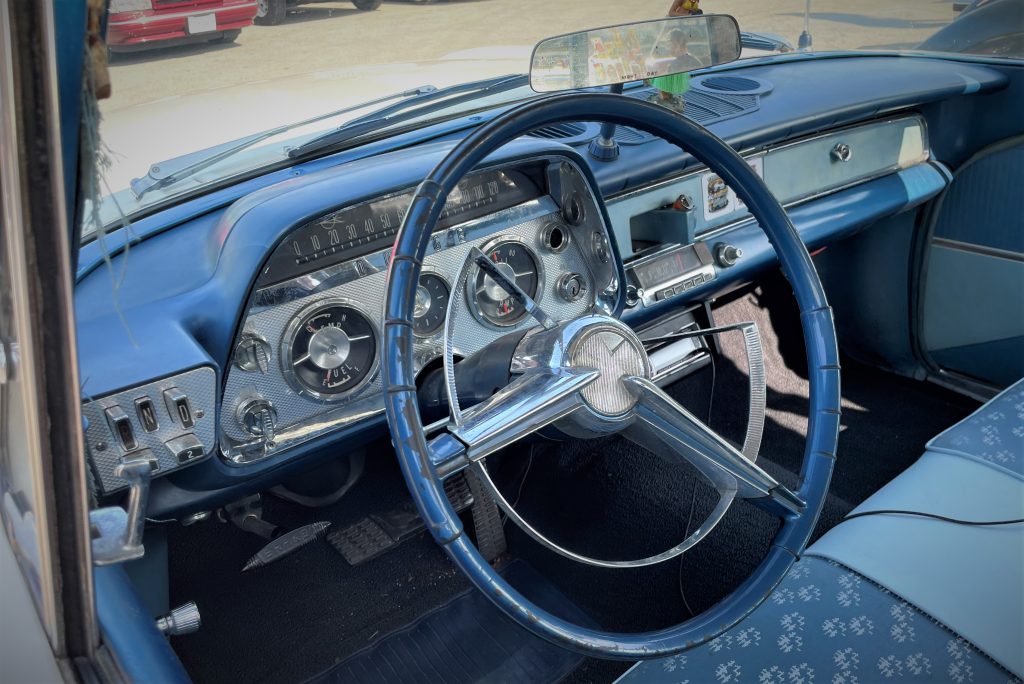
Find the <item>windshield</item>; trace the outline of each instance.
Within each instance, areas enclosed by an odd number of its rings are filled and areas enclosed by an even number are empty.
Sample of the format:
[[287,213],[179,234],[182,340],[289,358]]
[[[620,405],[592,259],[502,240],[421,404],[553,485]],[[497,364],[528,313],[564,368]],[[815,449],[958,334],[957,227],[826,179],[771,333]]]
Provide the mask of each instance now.
[[762,57],[798,50],[926,50],[1017,57],[1021,56],[1021,1],[983,0],[963,4],[933,0],[789,0],[775,3],[759,0],[363,0],[324,3],[297,0],[110,0],[108,31],[112,95],[100,103],[103,151],[99,209],[82,230],[88,241],[99,225],[113,227],[142,211],[203,192],[224,180],[296,158],[295,151],[319,151],[319,139],[342,145],[350,136],[323,136],[358,118],[357,139],[394,124],[395,119],[374,117],[383,106],[399,112],[436,89],[477,81],[482,87],[450,97],[442,96],[402,121],[414,124],[537,96],[521,79],[498,78],[527,72],[533,46],[546,37],[590,28],[700,11],[733,15],[744,33],[742,59]]

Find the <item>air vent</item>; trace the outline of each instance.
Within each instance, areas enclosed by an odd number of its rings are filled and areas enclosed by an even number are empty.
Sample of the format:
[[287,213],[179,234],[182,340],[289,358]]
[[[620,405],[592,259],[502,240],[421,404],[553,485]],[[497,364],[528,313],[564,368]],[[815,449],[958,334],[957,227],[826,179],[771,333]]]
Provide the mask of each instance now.
[[561,140],[582,137],[587,131],[587,126],[582,123],[563,123],[551,125],[536,129],[528,133],[528,136],[536,138],[555,140]]
[[646,132],[638,130],[634,128],[620,125],[616,127],[614,136],[615,140],[621,144],[628,145],[638,145],[652,140],[654,136]]

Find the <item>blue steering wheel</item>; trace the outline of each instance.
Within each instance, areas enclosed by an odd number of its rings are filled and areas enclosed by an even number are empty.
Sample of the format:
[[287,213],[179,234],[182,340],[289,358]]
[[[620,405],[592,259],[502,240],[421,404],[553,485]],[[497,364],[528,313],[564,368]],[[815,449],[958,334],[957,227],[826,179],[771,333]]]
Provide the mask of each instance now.
[[[654,104],[613,94],[569,94],[532,101],[501,115],[463,139],[418,186],[394,245],[386,291],[383,372],[386,412],[394,446],[410,493],[431,534],[478,589],[521,626],[557,645],[589,656],[633,660],[671,655],[706,642],[737,624],[767,597],[806,547],[824,502],[835,459],[840,413],[839,359],[832,314],[810,256],[785,211],[757,175],[735,151],[705,128]],[[687,151],[724,179],[749,208],[773,246],[799,305],[809,369],[810,416],[800,484],[796,491],[788,490],[677,404],[650,380],[650,365],[642,345],[630,328],[611,316],[591,313],[571,321],[556,322],[532,310],[540,324],[521,341],[523,358],[530,358],[529,370],[485,402],[465,412],[444,434],[427,441],[418,407],[413,348],[413,318],[417,284],[428,243],[449,192],[489,154],[513,139],[542,126],[579,120],[607,122],[641,128]],[[766,557],[746,581],[720,603],[681,624],[645,633],[614,633],[576,625],[544,611],[515,590],[487,563],[463,532],[461,521],[444,494],[443,479],[463,467],[477,467],[482,473],[484,457],[547,424],[573,422],[573,433],[604,434],[619,432],[643,445],[652,445],[688,461],[724,493],[743,498],[779,516],[782,524]],[[530,310],[539,308],[497,272],[491,275]]]

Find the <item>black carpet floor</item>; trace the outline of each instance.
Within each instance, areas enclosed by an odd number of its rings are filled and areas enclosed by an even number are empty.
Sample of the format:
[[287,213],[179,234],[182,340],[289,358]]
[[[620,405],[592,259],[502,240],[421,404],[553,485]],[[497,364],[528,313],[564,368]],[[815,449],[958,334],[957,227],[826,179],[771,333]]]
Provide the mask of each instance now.
[[[198,634],[175,639],[174,646],[196,682],[301,682],[464,592],[468,585],[439,549],[423,534],[369,564],[352,569],[327,543],[316,543],[270,566],[243,575],[239,570],[263,541],[228,524],[209,522],[186,528],[170,526],[171,604],[195,599],[205,620]],[[492,468],[510,500],[543,531],[577,551],[610,558],[636,557],[677,544],[714,504],[714,494],[686,468],[666,462],[619,438],[571,443],[539,442],[492,460]],[[525,559],[604,628],[637,631],[672,625],[720,600],[758,564],[778,524],[772,517],[740,502],[703,542],[677,561],[637,570],[609,570],[583,566],[546,551],[507,524],[511,555]],[[918,457],[929,438],[973,410],[973,403],[935,387],[848,363],[843,367],[843,411],[837,468],[816,537]],[[715,310],[717,323],[756,319],[763,339],[768,381],[768,410],[760,464],[786,485],[795,486],[803,451],[807,401],[802,345],[790,295],[775,288],[742,295]],[[699,417],[710,415],[711,426],[734,441],[742,440],[747,412],[747,388],[741,338],[723,337],[719,362],[674,384],[669,391]],[[399,505],[408,498],[396,465],[383,448],[369,460],[363,480],[338,505],[315,511],[266,497],[266,517],[287,529],[323,518],[340,526]],[[626,665],[588,660],[565,680],[570,682],[611,681]]]

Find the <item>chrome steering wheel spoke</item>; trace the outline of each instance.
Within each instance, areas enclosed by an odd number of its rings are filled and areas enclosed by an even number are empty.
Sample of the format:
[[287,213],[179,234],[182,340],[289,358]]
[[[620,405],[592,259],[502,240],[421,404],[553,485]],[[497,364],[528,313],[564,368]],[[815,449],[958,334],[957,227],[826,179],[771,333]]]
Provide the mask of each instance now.
[[578,393],[600,377],[600,371],[589,369],[560,369],[542,368],[527,372],[485,401],[462,412],[462,425],[449,425],[449,431],[466,446],[468,460],[477,461],[568,415],[583,405]]
[[583,405],[579,392],[601,377],[599,371],[590,369],[540,368],[528,371],[486,400],[461,412],[459,422],[449,421],[446,432],[430,441],[431,460],[439,477],[447,477],[467,466],[571,414]]
[[741,453],[726,440],[681,406],[649,379],[634,376],[623,380],[638,397],[634,421],[622,434],[629,439],[655,453],[664,453],[666,448],[674,455],[687,461],[711,482],[723,496],[733,494],[778,515],[799,515],[805,508],[804,501]]

